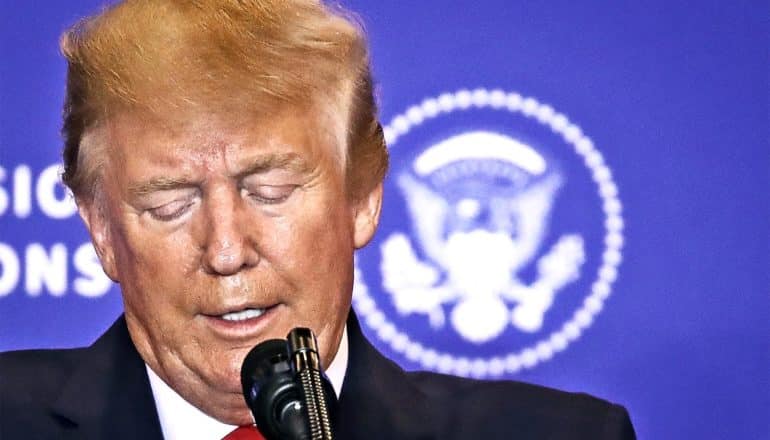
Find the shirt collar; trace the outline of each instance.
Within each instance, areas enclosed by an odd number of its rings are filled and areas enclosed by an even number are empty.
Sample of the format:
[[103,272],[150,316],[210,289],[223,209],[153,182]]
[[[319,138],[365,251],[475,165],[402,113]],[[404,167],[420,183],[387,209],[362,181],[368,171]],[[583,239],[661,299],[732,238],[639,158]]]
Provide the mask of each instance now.
[[[204,438],[217,439],[222,438],[233,430],[236,426],[225,424],[206,414],[185,400],[174,390],[169,386],[150,368],[145,364],[157,410],[164,438],[168,440],[196,438]],[[346,326],[337,352],[329,367],[325,373],[339,398],[348,362],[348,338]]]

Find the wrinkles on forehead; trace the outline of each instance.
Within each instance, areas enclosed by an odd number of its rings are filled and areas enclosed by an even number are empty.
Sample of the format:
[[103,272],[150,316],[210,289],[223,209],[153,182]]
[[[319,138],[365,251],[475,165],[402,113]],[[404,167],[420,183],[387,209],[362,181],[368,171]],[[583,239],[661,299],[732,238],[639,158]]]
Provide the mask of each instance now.
[[[105,152],[109,157],[109,167],[124,167],[137,158],[133,146],[143,145],[144,155],[149,155],[153,164],[176,170],[174,175],[163,174],[131,182],[125,189],[137,197],[154,191],[172,189],[201,183],[187,176],[195,174],[193,170],[208,168],[223,161],[232,177],[237,178],[274,169],[281,169],[299,174],[307,173],[321,160],[336,164],[344,175],[347,143],[346,128],[347,118],[338,101],[324,100],[326,105],[296,106],[285,107],[269,114],[245,115],[229,118],[213,114],[191,114],[184,123],[168,122],[134,112],[115,113],[107,126],[108,135],[103,137],[110,147]],[[316,152],[312,157],[301,157],[291,152],[301,145],[305,145]],[[238,163],[231,163],[234,157],[229,151],[252,150],[253,154],[240,158]]]

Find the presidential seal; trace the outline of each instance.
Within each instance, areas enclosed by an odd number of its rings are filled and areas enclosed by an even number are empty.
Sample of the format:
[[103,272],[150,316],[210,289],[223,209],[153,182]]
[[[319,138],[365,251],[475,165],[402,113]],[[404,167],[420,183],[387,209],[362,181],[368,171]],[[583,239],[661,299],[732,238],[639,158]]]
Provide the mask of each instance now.
[[577,125],[548,105],[512,92],[481,89],[448,93],[426,100],[394,118],[384,129],[394,165],[386,184],[385,212],[377,238],[357,256],[353,304],[378,347],[406,366],[474,377],[495,377],[514,374],[548,360],[579,337],[601,310],[616,277],[623,243],[621,208],[617,187],[601,153]]

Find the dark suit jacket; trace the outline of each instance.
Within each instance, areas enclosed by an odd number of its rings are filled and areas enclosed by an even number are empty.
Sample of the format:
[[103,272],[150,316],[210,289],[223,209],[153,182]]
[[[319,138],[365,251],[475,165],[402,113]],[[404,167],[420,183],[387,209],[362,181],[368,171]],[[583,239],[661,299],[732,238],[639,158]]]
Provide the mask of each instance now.
[[[407,373],[377,352],[362,335],[355,316],[352,312],[348,322],[349,360],[340,400],[337,439],[634,439],[634,433],[627,413],[623,408],[583,394],[571,394],[517,382],[484,382],[428,373]],[[131,342],[123,317],[90,347],[70,350],[30,350],[0,354],[0,439],[163,439],[153,398],[143,362]]]

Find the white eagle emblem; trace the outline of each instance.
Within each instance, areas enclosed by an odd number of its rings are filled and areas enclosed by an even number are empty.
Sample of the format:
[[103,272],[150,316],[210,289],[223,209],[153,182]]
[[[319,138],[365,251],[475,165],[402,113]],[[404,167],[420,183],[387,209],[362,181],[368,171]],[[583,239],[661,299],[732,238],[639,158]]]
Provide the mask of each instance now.
[[[489,341],[501,335],[509,323],[520,331],[531,333],[538,331],[559,290],[579,277],[585,255],[583,238],[576,234],[564,234],[536,261],[536,279],[527,285],[517,276],[539,253],[546,232],[552,203],[563,179],[557,171],[549,170],[544,158],[531,147],[507,136],[492,132],[475,131],[455,136],[430,147],[415,160],[412,172],[405,172],[397,177],[397,183],[404,195],[423,259],[418,254],[408,236],[401,232],[393,232],[381,245],[381,270],[384,289],[391,294],[395,308],[402,315],[418,313],[426,315],[432,327],[438,329],[446,325],[447,310],[452,327],[467,341],[478,344]],[[495,182],[499,185],[492,191],[490,182]]]

